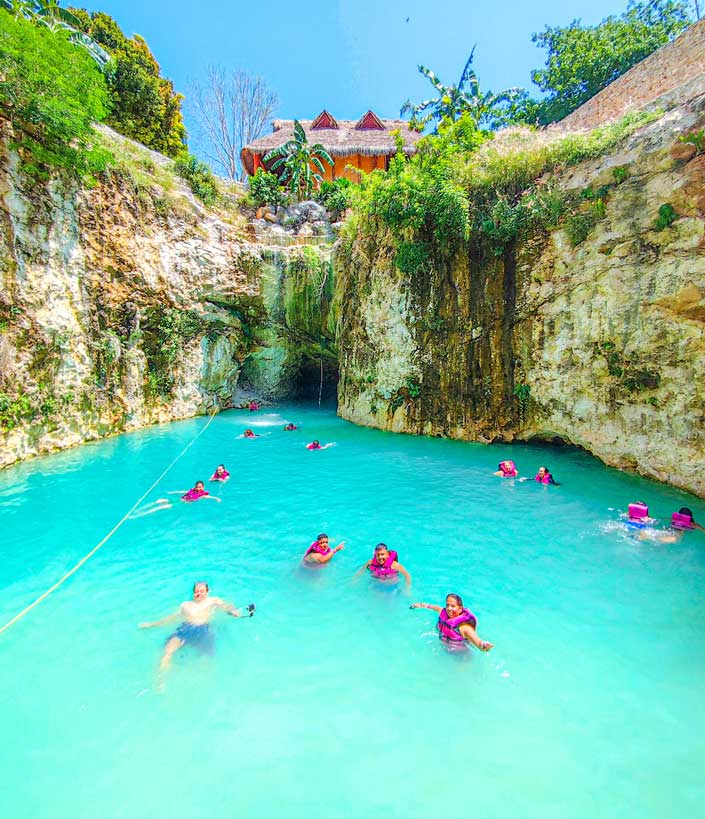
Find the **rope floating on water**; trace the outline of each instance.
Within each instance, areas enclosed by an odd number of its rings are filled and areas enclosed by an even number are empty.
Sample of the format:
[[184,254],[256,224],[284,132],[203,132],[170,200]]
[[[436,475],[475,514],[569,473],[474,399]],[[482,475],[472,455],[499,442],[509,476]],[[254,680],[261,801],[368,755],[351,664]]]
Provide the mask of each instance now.
[[144,494],[140,497],[120,520],[100,542],[74,565],[69,571],[48,589],[0,628],[0,635],[7,630],[57,589],[94,555],[118,530],[129,517],[164,478],[176,463],[208,428],[216,415],[216,410],[211,415],[207,423],[173,460]]

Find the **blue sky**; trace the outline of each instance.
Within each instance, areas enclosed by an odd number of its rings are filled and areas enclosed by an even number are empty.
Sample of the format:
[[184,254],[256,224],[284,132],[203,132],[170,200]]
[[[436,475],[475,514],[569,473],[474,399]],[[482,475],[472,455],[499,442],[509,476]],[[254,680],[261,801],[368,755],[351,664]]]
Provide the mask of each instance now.
[[474,65],[484,89],[498,90],[514,85],[530,87],[530,70],[544,65],[544,52],[531,43],[531,34],[547,25],[566,25],[575,17],[590,25],[625,9],[628,0],[507,0],[500,2],[469,0],[337,0],[297,3],[274,0],[184,2],[180,0],[104,0],[74,4],[111,14],[127,34],[139,33],[146,39],[166,75],[187,95],[189,82],[201,77],[209,63],[242,69],[263,76],[279,96],[280,104],[275,116],[286,118],[311,118],[325,108],[339,118],[356,118],[370,107],[383,117],[396,117],[405,98],[418,101],[427,97],[432,86],[416,72],[419,62],[433,69],[444,82],[456,82],[473,44],[477,43]]

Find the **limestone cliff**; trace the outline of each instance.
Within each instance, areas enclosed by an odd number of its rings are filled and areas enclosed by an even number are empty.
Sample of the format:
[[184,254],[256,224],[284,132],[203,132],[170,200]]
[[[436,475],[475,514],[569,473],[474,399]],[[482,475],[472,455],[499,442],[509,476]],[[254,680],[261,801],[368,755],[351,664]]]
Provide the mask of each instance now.
[[630,469],[705,496],[705,156],[702,145],[680,143],[678,137],[705,128],[705,99],[701,97],[664,115],[601,156],[542,180],[570,194],[601,192],[595,225],[589,225],[582,241],[570,241],[566,225],[530,232],[505,245],[499,256],[481,242],[470,240],[450,258],[433,253],[431,266],[403,274],[395,262],[395,236],[373,224],[360,226],[339,251],[336,273],[341,301],[339,413],[354,422],[399,431],[485,441],[558,437],[592,451],[607,464]]
[[104,131],[120,161],[90,188],[56,175],[44,183],[26,175],[6,136],[0,144],[0,465],[104,435],[234,405],[238,385],[252,388],[262,397],[293,392],[301,372],[325,359],[326,375],[335,369],[334,318],[331,308],[330,246],[278,247],[256,241],[234,195],[218,208],[205,208],[171,171],[169,160]]

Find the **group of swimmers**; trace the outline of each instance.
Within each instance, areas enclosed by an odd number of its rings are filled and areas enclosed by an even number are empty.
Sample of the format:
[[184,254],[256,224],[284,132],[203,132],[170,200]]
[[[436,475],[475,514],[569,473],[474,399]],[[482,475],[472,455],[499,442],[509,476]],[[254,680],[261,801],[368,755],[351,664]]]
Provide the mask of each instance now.
[[[515,478],[520,475],[515,464],[512,460],[505,460],[500,462],[494,475],[504,478]],[[546,466],[541,466],[533,480],[538,483],[549,485],[559,485],[555,480],[549,470]],[[527,478],[519,478],[520,481],[530,480]]]
[[666,543],[675,543],[685,531],[698,529],[705,532],[705,527],[695,522],[692,511],[686,507],[682,507],[676,512],[672,512],[670,526],[666,529],[654,529],[653,525],[658,523],[658,519],[651,517],[649,513],[649,506],[643,501],[638,501],[629,504],[625,523],[629,528],[639,530],[640,539],[645,539]]

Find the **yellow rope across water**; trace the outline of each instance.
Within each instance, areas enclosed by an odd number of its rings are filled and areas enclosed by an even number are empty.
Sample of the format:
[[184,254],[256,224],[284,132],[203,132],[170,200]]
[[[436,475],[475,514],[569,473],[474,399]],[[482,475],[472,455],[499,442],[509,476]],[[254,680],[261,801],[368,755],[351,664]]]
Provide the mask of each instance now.
[[177,462],[208,428],[215,417],[215,410],[211,415],[207,423],[173,460],[155,481],[102,540],[89,552],[76,563],[69,571],[47,590],[0,628],[0,635],[7,630],[57,589],[96,553],[118,530],[143,501],[156,487],[163,479]]

